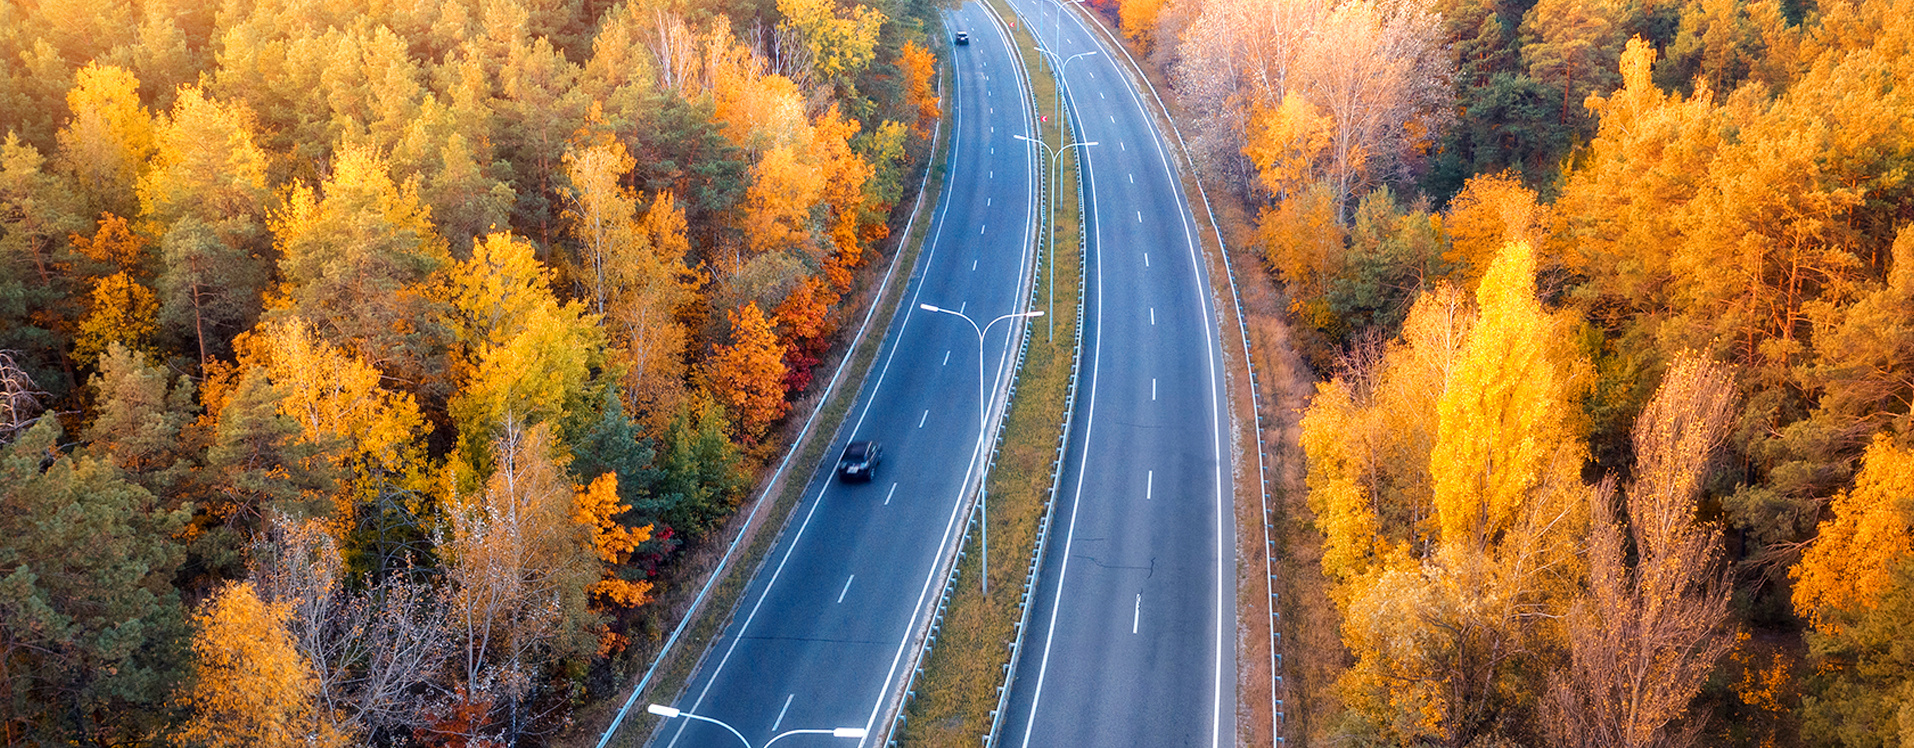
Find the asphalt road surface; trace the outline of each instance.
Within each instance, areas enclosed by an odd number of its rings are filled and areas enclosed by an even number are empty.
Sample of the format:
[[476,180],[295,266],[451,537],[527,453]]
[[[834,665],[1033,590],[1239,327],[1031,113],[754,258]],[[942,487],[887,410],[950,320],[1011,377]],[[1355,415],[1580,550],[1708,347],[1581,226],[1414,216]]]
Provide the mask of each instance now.
[[1116,63],[1122,57],[1071,12],[1060,16],[1054,0],[1012,0],[1011,4],[1044,44],[1062,58],[1095,51],[1065,64],[1065,105],[1080,125],[1086,171],[1089,247],[1084,399],[1068,446],[1058,512],[998,746],[1232,747],[1235,743],[1234,528],[1221,349],[1195,225],[1165,142],[1137,89]]
[[[920,302],[963,311],[981,324],[1026,305],[1032,276],[1038,161],[1014,135],[1029,134],[1034,125],[1006,37],[983,8],[973,2],[949,15],[950,30],[968,30],[972,43],[951,49],[957,84],[945,96],[946,115],[952,121],[950,168],[923,253],[878,357],[843,430],[809,480],[804,498],[745,591],[734,617],[701,660],[676,708],[726,722],[757,747],[787,730],[864,727],[881,734],[879,722],[905,681],[914,638],[940,593],[938,569],[961,538],[979,433],[978,334],[960,318],[918,310]],[[738,746],[737,739],[717,725],[677,717],[663,722],[649,744],[672,747]],[[866,439],[883,444],[884,460],[870,483],[844,484],[831,477],[836,458],[846,441]],[[992,400],[1001,398],[1015,362],[1013,319],[992,328],[982,354]],[[848,740],[803,736],[779,743],[850,745]]]

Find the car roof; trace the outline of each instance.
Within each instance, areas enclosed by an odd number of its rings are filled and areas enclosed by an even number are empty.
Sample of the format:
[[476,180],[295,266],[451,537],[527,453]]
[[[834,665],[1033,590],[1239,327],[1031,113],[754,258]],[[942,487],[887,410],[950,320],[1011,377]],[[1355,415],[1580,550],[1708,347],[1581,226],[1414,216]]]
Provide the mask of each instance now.
[[844,452],[844,457],[854,457],[861,458],[868,455],[875,442],[870,441],[855,441],[848,444]]

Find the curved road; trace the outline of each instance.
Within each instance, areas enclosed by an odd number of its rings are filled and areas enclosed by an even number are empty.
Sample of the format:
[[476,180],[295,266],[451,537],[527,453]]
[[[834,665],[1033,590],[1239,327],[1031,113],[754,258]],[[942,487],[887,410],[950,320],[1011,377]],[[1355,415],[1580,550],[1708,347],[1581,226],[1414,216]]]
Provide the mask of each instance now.
[[[951,27],[970,31],[972,44],[952,49],[957,81],[945,103],[953,127],[948,175],[929,235],[900,308],[844,429],[810,479],[803,500],[748,586],[730,623],[703,656],[675,708],[727,722],[755,746],[793,729],[864,727],[876,732],[905,680],[910,656],[940,590],[941,572],[961,536],[977,471],[979,345],[975,331],[960,319],[917,310],[920,302],[964,311],[982,323],[1025,306],[1031,282],[1039,163],[1013,135],[1031,132],[1028,93],[1013,63],[1007,37],[974,2],[950,14]],[[873,438],[884,445],[884,460],[871,483],[852,485],[833,481],[832,470],[845,441]],[[736,738],[717,725],[680,718],[665,720],[649,741],[668,748],[736,745]],[[983,352],[992,398],[1000,403],[1015,361],[1014,324],[993,327]]]
[[1078,409],[1066,462],[1055,527],[1041,572],[1028,632],[997,745],[1030,746],[1235,746],[1235,547],[1224,378],[1217,323],[1195,223],[1162,136],[1132,81],[1117,67],[1114,51],[1073,12],[1059,16],[1054,0],[1009,0],[1043,44],[1063,57],[1094,51],[1065,65],[1065,101],[1083,139],[1099,144],[1081,149],[1089,243],[1086,338],[1087,407]]

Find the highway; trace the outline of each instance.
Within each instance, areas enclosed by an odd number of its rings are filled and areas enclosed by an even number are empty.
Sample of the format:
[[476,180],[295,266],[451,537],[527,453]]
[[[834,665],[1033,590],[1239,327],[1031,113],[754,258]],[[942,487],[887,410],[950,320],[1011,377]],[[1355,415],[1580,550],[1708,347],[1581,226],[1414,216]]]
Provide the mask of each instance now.
[[[809,479],[803,498],[750,582],[727,626],[701,658],[683,694],[669,706],[725,722],[756,747],[789,730],[864,727],[873,733],[863,744],[881,744],[881,721],[901,689],[920,633],[941,589],[943,565],[956,551],[977,477],[979,355],[994,399],[1000,404],[1015,363],[1016,320],[994,326],[981,352],[976,332],[960,318],[918,310],[921,303],[963,311],[981,324],[1027,305],[1032,279],[1040,163],[1016,136],[1032,132],[1027,85],[1015,67],[1007,36],[975,2],[949,14],[951,30],[968,30],[972,43],[951,49],[956,82],[943,101],[951,129],[949,169],[924,247],[877,359],[836,439]],[[664,720],[647,744],[669,748],[739,745],[736,738],[717,725],[681,717]],[[880,441],[885,455],[872,483],[846,484],[832,479],[836,458],[846,442],[867,439]],[[778,744],[852,744],[809,736]]]
[[1088,247],[1084,384],[1062,477],[1058,508],[997,746],[1084,746],[1235,746],[1235,545],[1222,350],[1195,222],[1172,164],[1170,152],[1133,82],[1117,66],[1123,52],[1109,47],[1074,12],[1059,16],[1054,0],[1010,0],[1016,12],[1047,47],[1063,58],[1093,51],[1066,64],[1064,103],[1091,146],[1082,148]]

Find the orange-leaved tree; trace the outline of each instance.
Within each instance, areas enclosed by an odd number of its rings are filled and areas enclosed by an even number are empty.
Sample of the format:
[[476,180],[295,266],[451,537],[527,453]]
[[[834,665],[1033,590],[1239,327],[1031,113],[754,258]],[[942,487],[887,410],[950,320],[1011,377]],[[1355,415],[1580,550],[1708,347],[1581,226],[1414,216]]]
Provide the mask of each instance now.
[[833,330],[829,312],[841,296],[822,279],[814,276],[803,278],[773,311],[773,318],[786,348],[785,359],[787,369],[784,381],[785,389],[793,394],[801,392],[810,384],[812,367],[817,364],[828,341],[826,336]]
[[728,345],[714,345],[713,354],[706,364],[705,378],[707,387],[731,414],[741,441],[754,444],[761,440],[771,423],[784,415],[790,406],[785,399],[784,380],[785,376],[784,345],[779,341],[770,321],[753,301],[742,308],[727,312],[732,342]]
[[617,476],[613,473],[605,473],[575,492],[573,519],[591,533],[591,545],[603,567],[600,579],[590,585],[589,591],[616,606],[635,607],[649,602],[650,581],[630,580],[620,576],[616,567],[629,561],[630,555],[638,546],[651,539],[652,525],[630,528],[618,520],[618,516],[630,510],[630,506],[619,502]]
[[96,361],[114,342],[147,356],[154,355],[152,339],[157,330],[159,305],[156,294],[124,272],[118,272],[97,281],[90,293],[90,302],[87,314],[80,322],[73,355],[76,361],[86,365]]
[[159,309],[158,296],[143,280],[151,279],[146,253],[147,240],[131,231],[126,219],[107,211],[101,215],[93,237],[70,233],[69,240],[79,254],[98,267],[102,277],[94,281],[87,313],[80,321],[75,343],[74,359],[86,365],[94,362],[114,341],[149,356],[156,353],[150,341],[158,329]]
[[1251,107],[1242,151],[1255,167],[1263,187],[1279,200],[1284,200],[1303,191],[1320,176],[1322,161],[1330,146],[1332,122],[1300,93],[1283,97],[1280,104],[1271,106],[1258,102]]
[[1130,41],[1146,52],[1154,48],[1156,26],[1164,4],[1164,0],[1121,0],[1119,6],[1119,21],[1124,34]]
[[862,249],[859,231],[864,214],[866,183],[876,174],[873,166],[850,145],[862,126],[856,119],[843,117],[834,104],[815,120],[809,147],[809,160],[818,167],[825,180],[821,198],[831,211],[830,232],[834,253],[825,263],[826,274],[840,293],[850,288],[850,270],[862,264]]
[[916,113],[916,118],[911,127],[912,136],[919,140],[927,140],[930,136],[930,129],[942,114],[932,80],[935,74],[935,55],[913,40],[905,42],[898,52],[897,63],[905,82],[907,106]]

